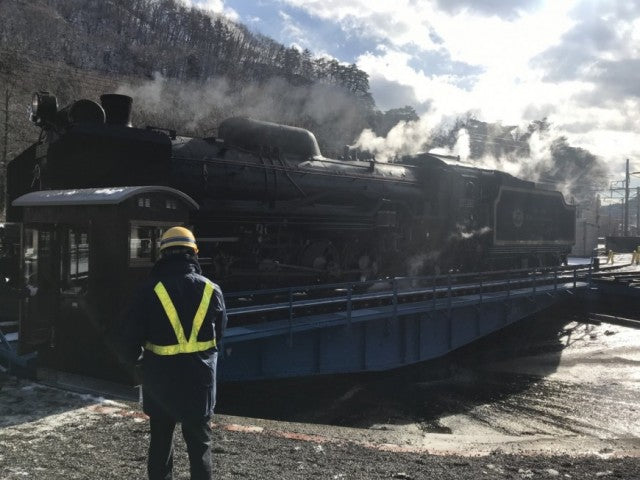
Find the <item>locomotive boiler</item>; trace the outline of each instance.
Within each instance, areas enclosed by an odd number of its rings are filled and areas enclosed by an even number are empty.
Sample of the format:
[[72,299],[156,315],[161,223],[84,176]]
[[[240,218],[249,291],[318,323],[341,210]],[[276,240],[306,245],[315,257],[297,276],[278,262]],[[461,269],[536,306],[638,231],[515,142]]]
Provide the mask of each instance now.
[[[304,129],[240,117],[230,118],[220,123],[216,137],[198,138],[179,136],[175,131],[151,127],[141,128],[131,126],[132,98],[115,94],[103,95],[100,103],[82,99],[60,110],[54,96],[43,92],[35,95],[31,119],[43,129],[40,139],[10,162],[7,169],[8,221],[20,221],[21,211],[10,203],[25,193],[36,190],[152,185],[172,187],[191,196],[201,207],[190,215],[207,272],[229,290],[280,284],[363,279],[381,276],[470,271],[556,265],[565,261],[575,238],[575,207],[566,204],[562,194],[499,171],[470,167],[451,157],[426,153],[400,157],[392,162],[324,157],[313,134]],[[146,224],[132,235],[152,250],[161,232]]]

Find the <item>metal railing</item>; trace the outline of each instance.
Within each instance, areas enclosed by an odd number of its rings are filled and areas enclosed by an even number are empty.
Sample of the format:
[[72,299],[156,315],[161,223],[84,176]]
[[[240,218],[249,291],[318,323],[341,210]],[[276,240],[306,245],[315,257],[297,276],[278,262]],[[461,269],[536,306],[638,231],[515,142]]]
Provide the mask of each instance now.
[[392,315],[397,317],[399,306],[410,303],[425,303],[425,310],[435,310],[442,302],[450,311],[455,297],[472,296],[479,305],[489,299],[493,301],[508,300],[517,292],[535,297],[544,286],[546,293],[557,293],[561,285],[563,290],[578,288],[578,282],[591,284],[592,265],[577,265],[565,267],[555,267],[428,276],[400,277],[385,278],[362,282],[352,282],[279,288],[254,291],[234,292],[225,296],[231,326],[245,325],[286,319],[292,326],[297,318],[340,312],[344,312],[348,323],[352,321],[354,311],[365,308],[386,306],[390,308]]

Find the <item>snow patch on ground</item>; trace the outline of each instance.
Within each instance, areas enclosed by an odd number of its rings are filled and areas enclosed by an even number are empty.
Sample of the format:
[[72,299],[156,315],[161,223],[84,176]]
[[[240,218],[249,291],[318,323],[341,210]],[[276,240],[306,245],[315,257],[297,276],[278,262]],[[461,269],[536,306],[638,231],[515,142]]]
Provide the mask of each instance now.
[[101,397],[87,394],[80,394],[61,390],[27,381],[12,381],[2,385],[0,395],[0,427],[5,435],[9,437],[18,435],[24,438],[37,438],[46,435],[53,435],[63,441],[63,437],[53,433],[63,427],[82,429],[94,423],[100,417],[104,415],[117,415],[128,409],[125,404]]

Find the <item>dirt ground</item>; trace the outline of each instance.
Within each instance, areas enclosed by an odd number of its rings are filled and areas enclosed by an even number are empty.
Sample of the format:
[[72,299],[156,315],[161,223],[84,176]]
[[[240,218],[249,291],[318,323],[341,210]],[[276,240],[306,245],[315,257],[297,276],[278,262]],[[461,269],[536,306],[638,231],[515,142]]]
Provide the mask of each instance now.
[[[565,478],[584,479],[593,478],[640,479],[640,460],[639,456],[612,457],[614,450],[605,448],[597,455],[584,456],[574,455],[507,454],[496,451],[479,456],[471,450],[468,455],[449,455],[440,449],[436,455],[427,449],[417,450],[402,444],[384,443],[384,437],[362,437],[357,429],[325,430],[321,431],[307,430],[296,424],[271,421],[266,423],[244,418],[218,415],[214,419],[214,478],[227,479],[277,478],[282,479],[396,479]],[[148,440],[148,422],[137,403],[79,394],[5,376],[0,382],[0,479],[145,479],[146,451]],[[186,454],[181,436],[176,434],[175,479],[189,479]],[[640,451],[640,441],[636,441],[635,455]]]
[[[582,323],[563,313],[532,319],[461,352],[447,361],[458,368],[443,378],[428,379],[414,372],[318,379],[308,382],[270,382],[266,385],[220,385],[219,412],[212,421],[215,479],[486,479],[615,479],[640,480],[640,329],[604,324]],[[0,480],[29,479],[146,479],[146,454],[148,443],[148,421],[133,398],[115,394],[103,397],[77,393],[72,376],[56,377],[58,389],[44,383],[16,379],[0,373]],[[189,479],[186,451],[180,433],[176,432],[175,479]],[[83,383],[91,391],[111,391]]]

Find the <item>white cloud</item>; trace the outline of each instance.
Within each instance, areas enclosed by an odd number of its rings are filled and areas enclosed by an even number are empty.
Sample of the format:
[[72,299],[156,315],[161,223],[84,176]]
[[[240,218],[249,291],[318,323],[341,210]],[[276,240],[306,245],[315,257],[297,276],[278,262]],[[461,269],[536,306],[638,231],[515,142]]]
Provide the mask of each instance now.
[[[413,68],[408,64],[411,59],[409,54],[395,50],[390,50],[386,48],[382,49],[385,53],[367,53],[359,57],[357,64],[362,69],[371,75],[371,87],[375,97],[376,77],[400,85],[410,86],[413,90],[417,102],[424,102],[433,99],[438,110],[443,110],[443,114],[446,114],[445,110],[463,112],[469,109],[469,103],[465,99],[467,93],[452,84],[449,77],[445,76],[434,77],[428,75],[424,72]],[[386,109],[403,105],[381,105],[380,107]],[[443,99],[449,99],[447,107],[441,108]]]
[[384,39],[396,45],[403,45],[416,44],[435,49],[436,45],[430,36],[430,26],[428,19],[433,11],[431,3],[423,1],[399,0],[392,2],[381,0],[351,0],[347,2],[340,0],[281,0],[286,4],[303,9],[310,14],[326,20],[335,21],[343,25],[346,31],[369,37]]
[[[472,110],[479,110],[487,121],[521,122],[525,111],[533,99],[556,103],[558,91],[541,84],[541,74],[530,70],[528,63],[531,57],[549,48],[573,22],[566,17],[570,2],[553,2],[530,15],[508,20],[495,16],[486,17],[464,9],[452,15],[439,9],[433,2],[401,0],[395,2],[354,0],[349,2],[334,0],[283,0],[321,18],[359,26],[359,31],[377,37],[381,43],[376,48],[358,57],[358,66],[368,72],[372,79],[372,89],[375,98],[376,79],[383,81],[388,89],[390,82],[413,88],[417,102],[434,101],[444,114],[452,115]],[[475,67],[484,73],[472,73],[467,83],[474,85],[471,90],[463,89],[459,82],[465,78],[454,71],[443,73],[430,73],[428,56],[434,53]],[[425,57],[423,70],[415,67],[415,58]],[[485,8],[489,8],[493,2],[485,2]],[[387,108],[399,105],[380,105]],[[545,26],[542,34],[541,24]]]
[[567,13],[573,2],[552,2],[530,15],[518,17],[515,21],[506,20],[496,16],[485,16],[464,9],[454,14],[441,10],[435,2],[424,0],[397,0],[393,2],[382,0],[351,0],[347,2],[340,0],[281,0],[285,3],[303,9],[308,13],[323,19],[341,23],[346,27],[357,27],[360,34],[380,38],[397,47],[414,46],[423,51],[444,49],[451,54],[452,59],[475,64],[493,64],[501,62],[499,56],[509,56],[513,61],[517,56],[528,58],[532,52],[541,51],[555,41],[572,23],[567,18]]
[[284,36],[289,39],[289,45],[296,44],[294,45],[304,44],[305,33],[303,29],[299,26],[294,18],[290,15],[282,11],[279,11],[278,14],[283,24],[282,28]]
[[[473,87],[469,90],[458,86],[458,78],[453,75],[432,75],[420,70],[416,70],[410,66],[411,56],[407,53],[385,49],[384,53],[368,53],[358,58],[358,66],[370,74],[372,93],[376,95],[377,79],[383,79],[384,88],[389,88],[389,82],[397,84],[401,90],[411,87],[418,102],[430,102],[430,106],[442,117],[460,115],[470,111],[477,112],[479,119],[492,122],[501,122],[507,124],[517,124],[536,118],[527,118],[527,113],[531,111],[531,104],[548,106],[553,105],[556,109],[562,106],[564,100],[580,89],[588,89],[589,85],[578,82],[568,82],[562,85],[550,85],[540,81],[541,74],[533,72],[522,72],[517,78],[502,71],[489,69],[482,73],[475,75]],[[400,106],[389,104],[379,106],[384,109]]]
[[572,2],[550,2],[549,5],[529,15],[520,17],[512,21],[494,17],[486,17],[468,12],[464,12],[451,16],[443,12],[437,12],[433,21],[438,35],[444,40],[442,45],[451,55],[452,59],[473,64],[479,64],[487,68],[511,76],[521,75],[530,58],[558,42],[561,36],[574,22],[567,17],[567,11]]
[[233,9],[228,7],[224,5],[224,0],[184,0],[188,5],[202,9],[217,14],[222,15],[234,21],[239,21],[240,17],[238,13]]

